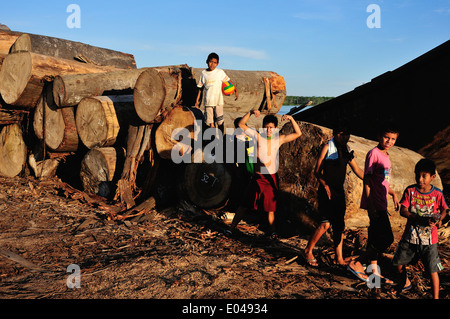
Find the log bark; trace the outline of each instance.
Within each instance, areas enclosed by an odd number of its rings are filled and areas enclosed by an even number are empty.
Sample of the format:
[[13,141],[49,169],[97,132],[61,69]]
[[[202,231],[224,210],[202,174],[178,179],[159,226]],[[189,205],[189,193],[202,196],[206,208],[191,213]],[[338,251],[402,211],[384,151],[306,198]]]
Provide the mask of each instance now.
[[109,198],[114,195],[117,181],[123,166],[124,156],[124,151],[122,148],[104,147],[102,148],[94,148],[87,152],[81,163],[80,177],[82,182],[83,188],[85,192]]
[[24,33],[19,36],[11,46],[11,52],[27,51],[49,56],[70,60],[75,60],[101,66],[111,66],[122,69],[136,69],[136,63],[133,55],[112,50],[93,46],[83,43],[63,39],[40,35]]
[[61,75],[56,76],[53,82],[53,92],[55,103],[58,107],[76,106],[83,98],[88,97],[106,95],[115,95],[113,94],[105,94],[105,92],[111,93],[113,90],[117,95],[119,91],[124,91],[131,95],[140,74],[149,68],[142,68],[140,69],[109,72],[105,73],[85,74]]
[[[239,99],[235,102],[235,95],[224,96],[224,111],[239,112],[245,113],[253,109],[257,109],[265,113],[277,113],[283,104],[286,96],[286,88],[284,78],[276,73],[269,71],[252,71],[230,70],[224,70],[236,87],[239,94]],[[193,75],[198,84],[203,69],[193,68]]]
[[34,154],[30,154],[28,162],[31,168],[32,168],[35,175],[38,179],[45,179],[54,177],[56,174],[57,169],[59,164],[62,160],[62,158],[52,158],[39,161],[36,158]]
[[165,109],[173,107],[179,103],[181,99],[182,87],[181,88],[182,78],[182,68],[189,68],[186,66],[171,66],[169,67],[163,67],[151,68],[145,71],[139,76],[134,89],[134,99],[136,112],[141,119],[146,123],[150,123],[154,122],[159,113]]
[[0,70],[2,65],[3,61],[9,53],[10,51],[11,46],[13,45],[16,40],[22,33],[18,32],[11,31],[5,30],[0,30]]
[[17,32],[4,30],[0,30],[0,55],[2,55],[2,54],[6,56],[10,51],[11,46],[12,46],[17,39],[22,33],[21,32]]
[[52,99],[48,100],[46,94],[43,94],[35,109],[33,121],[33,126],[35,134],[40,140],[45,140],[45,144],[53,151],[58,152],[74,152],[78,150],[79,140],[75,119],[75,107],[70,107],[62,109],[56,108]]
[[9,177],[14,177],[21,173],[26,163],[27,148],[23,139],[21,127],[17,124],[12,124],[3,127],[0,133],[0,176]]
[[19,123],[24,119],[25,114],[29,113],[21,110],[5,109],[1,108],[1,102],[0,105],[0,125],[12,124]]
[[79,136],[84,145],[90,149],[96,147],[101,147],[112,146],[120,136],[125,134],[129,124],[139,122],[134,108],[132,95],[125,95],[121,96],[103,96],[84,98],[77,107],[76,116],[76,124]]
[[64,74],[77,74],[100,73],[115,70],[113,67],[102,67],[84,63],[27,52],[18,52],[9,54],[4,60],[0,73],[0,92],[4,101],[8,104],[22,107],[33,108],[38,101],[42,92],[45,80],[51,80],[54,76]]
[[151,123],[137,126],[130,125],[128,130],[127,139],[126,157],[124,163],[121,177],[118,183],[118,188],[115,197],[116,200],[120,200],[128,208],[135,206],[135,202],[133,194],[136,189],[136,180],[138,167],[144,154],[144,152],[150,148],[151,133],[153,125]]

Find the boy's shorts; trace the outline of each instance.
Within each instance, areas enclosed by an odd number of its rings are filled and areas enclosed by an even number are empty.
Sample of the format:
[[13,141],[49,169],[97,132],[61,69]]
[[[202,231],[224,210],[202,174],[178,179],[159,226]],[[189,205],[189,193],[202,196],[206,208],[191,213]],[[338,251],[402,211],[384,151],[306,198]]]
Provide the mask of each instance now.
[[410,243],[402,239],[399,243],[393,259],[393,266],[407,265],[415,262],[417,259],[421,259],[425,267],[430,273],[434,273],[443,270],[443,266],[442,265],[439,257],[437,248],[437,244],[427,245],[418,245]]
[[245,192],[245,198],[243,204],[246,207],[256,211],[275,212],[277,207],[278,181],[278,174],[254,174]]
[[345,192],[343,188],[337,190],[330,187],[331,195],[331,200],[329,199],[325,189],[321,184],[318,191],[318,202],[319,218],[321,223],[330,223],[333,228],[333,232],[340,234],[345,230],[345,221],[344,221],[346,209],[346,201]]
[[224,123],[223,105],[219,105],[215,106],[206,106],[205,108],[205,112],[206,124],[209,125],[216,123],[220,125]]
[[385,252],[388,247],[394,242],[394,238],[389,218],[387,211],[377,211],[372,217],[369,213],[370,223],[368,230],[368,246],[372,247],[379,253]]

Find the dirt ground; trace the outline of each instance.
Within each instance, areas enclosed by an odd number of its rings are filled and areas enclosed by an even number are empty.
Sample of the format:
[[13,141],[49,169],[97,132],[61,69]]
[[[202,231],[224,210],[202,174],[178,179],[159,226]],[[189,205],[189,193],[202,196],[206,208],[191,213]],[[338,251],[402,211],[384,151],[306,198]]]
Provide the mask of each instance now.
[[[308,267],[299,252],[306,246],[308,236],[300,234],[287,238],[269,239],[255,224],[241,223],[239,236],[231,238],[224,236],[222,232],[230,221],[214,213],[196,210],[188,205],[178,205],[156,212],[122,220],[111,220],[111,207],[94,198],[67,189],[64,184],[53,181],[38,181],[32,178],[0,179],[0,298],[7,299],[260,299],[431,299],[430,283],[420,263],[409,267],[409,275],[414,287],[410,291],[399,296],[392,296],[384,285],[381,289],[370,289],[345,269],[332,266],[333,248],[325,237],[314,252],[320,264],[319,268]],[[441,259],[445,268],[440,274],[441,284],[440,298],[449,299],[449,240],[440,244]],[[346,234],[344,253],[351,257],[357,257],[364,242],[364,230],[349,230]],[[79,267],[80,275],[67,270],[72,263]],[[76,284],[74,277],[79,278],[80,288],[70,288],[68,284]],[[394,244],[386,256],[386,266],[395,248]]]

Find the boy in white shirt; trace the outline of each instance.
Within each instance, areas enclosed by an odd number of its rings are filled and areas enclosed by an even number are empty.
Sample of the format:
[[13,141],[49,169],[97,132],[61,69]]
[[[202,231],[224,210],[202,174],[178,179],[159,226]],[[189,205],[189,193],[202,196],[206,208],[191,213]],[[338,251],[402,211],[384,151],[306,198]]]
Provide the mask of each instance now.
[[[217,123],[220,130],[224,132],[223,106],[224,104],[222,90],[222,83],[226,81],[230,81],[230,79],[222,69],[217,68],[219,61],[219,56],[215,53],[210,53],[206,62],[208,66],[208,69],[202,71],[199,83],[197,85],[199,89],[195,105],[198,109],[199,105],[199,102],[202,91],[204,91],[203,102],[205,106],[205,112],[206,124],[213,128],[215,123]],[[235,100],[239,99],[237,89],[235,91]]]

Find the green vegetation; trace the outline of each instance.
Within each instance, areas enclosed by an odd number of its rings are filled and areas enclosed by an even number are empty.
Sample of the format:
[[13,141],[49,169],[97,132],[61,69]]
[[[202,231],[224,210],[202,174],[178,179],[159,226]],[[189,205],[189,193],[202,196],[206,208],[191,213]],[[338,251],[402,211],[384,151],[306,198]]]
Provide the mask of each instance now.
[[308,101],[313,101],[312,105],[317,105],[324,102],[334,98],[335,97],[320,97],[312,96],[314,97],[296,96],[286,96],[285,100],[283,105],[300,105],[310,102]]

